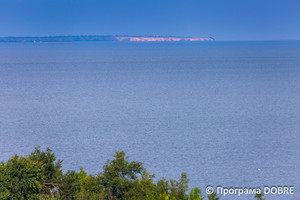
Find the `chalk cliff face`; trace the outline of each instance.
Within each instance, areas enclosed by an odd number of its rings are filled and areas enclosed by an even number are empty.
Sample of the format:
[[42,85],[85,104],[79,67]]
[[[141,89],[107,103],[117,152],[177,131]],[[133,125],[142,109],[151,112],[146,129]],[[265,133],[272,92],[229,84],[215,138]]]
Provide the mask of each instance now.
[[213,41],[213,39],[211,38],[200,38],[182,37],[116,37],[115,39],[119,41],[124,41],[141,42],[153,42],[174,41]]

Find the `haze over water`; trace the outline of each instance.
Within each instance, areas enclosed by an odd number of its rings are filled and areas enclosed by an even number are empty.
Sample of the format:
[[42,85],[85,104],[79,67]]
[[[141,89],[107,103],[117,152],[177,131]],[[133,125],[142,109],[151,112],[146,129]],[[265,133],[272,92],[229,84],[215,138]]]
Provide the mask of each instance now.
[[[267,196],[267,199],[295,199],[300,196],[300,147],[300,42],[228,42],[198,43],[151,43],[83,42],[81,43],[56,43],[24,44],[16,43],[0,44],[0,160],[6,161],[15,153],[23,155],[30,153],[36,146],[49,147],[54,151],[58,159],[62,159],[64,170],[71,169],[77,170],[82,166],[90,175],[101,171],[104,164],[117,150],[124,150],[131,159],[143,162],[145,167],[158,178],[178,178],[181,172],[186,172],[190,180],[190,187],[201,187],[204,194],[206,185],[230,187],[262,187],[266,185],[294,185],[296,196]],[[246,195],[242,197],[230,196],[220,199],[248,199],[254,197]]]

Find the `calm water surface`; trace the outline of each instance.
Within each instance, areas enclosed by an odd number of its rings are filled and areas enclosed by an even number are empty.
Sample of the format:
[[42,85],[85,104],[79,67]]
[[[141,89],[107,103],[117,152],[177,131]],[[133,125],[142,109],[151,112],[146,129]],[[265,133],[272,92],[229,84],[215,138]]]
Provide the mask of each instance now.
[[[39,145],[43,148],[50,147],[59,159],[63,159],[63,168],[77,170],[82,166],[90,175],[101,171],[103,165],[117,150],[123,150],[134,160],[142,161],[150,173],[155,173],[156,177],[179,178],[181,172],[187,172],[191,187],[200,186],[203,190],[208,185],[230,187],[262,187],[266,185],[294,185],[296,196],[269,196],[269,199],[300,199],[300,42],[180,43],[84,43],[0,44],[0,160],[6,161],[15,153],[26,155]],[[220,199],[250,199],[254,196],[241,197],[233,196]]]

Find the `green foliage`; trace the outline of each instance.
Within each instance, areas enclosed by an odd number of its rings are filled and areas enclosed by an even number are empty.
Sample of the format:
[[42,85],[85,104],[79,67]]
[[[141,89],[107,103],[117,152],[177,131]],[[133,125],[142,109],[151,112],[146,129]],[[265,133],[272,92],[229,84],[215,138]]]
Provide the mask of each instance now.
[[[43,152],[38,146],[29,156],[21,157],[17,155],[14,156],[6,162],[1,162],[0,167],[0,200],[73,200],[157,200],[220,200],[216,193],[204,197],[201,192],[201,188],[193,188],[188,194],[188,179],[186,173],[182,173],[179,180],[168,180],[163,178],[154,183],[154,175],[149,174],[141,162],[132,161],[130,162],[124,152],[116,152],[113,159],[108,161],[103,167],[103,171],[97,175],[88,175],[81,167],[79,172],[74,171],[62,172],[61,167],[62,161],[57,161],[53,152],[48,148]],[[266,200],[261,193],[254,196],[258,200]]]
[[124,199],[137,200],[141,199],[148,200],[157,199],[156,196],[156,186],[153,182],[154,175],[151,175],[144,171],[140,179],[138,179],[134,180],[131,184],[130,190],[124,192]]
[[71,199],[73,199],[80,190],[80,182],[79,184],[80,177],[80,172],[78,173],[75,171],[68,171],[67,173],[63,175],[62,182],[60,185],[60,189],[62,192],[61,196],[62,195]]
[[256,199],[259,200],[266,200],[266,198],[264,198],[264,194],[262,193],[256,193],[255,196]]
[[190,192],[189,196],[189,200],[203,200],[205,197],[202,196],[201,189],[199,188],[193,188]]
[[213,194],[208,195],[208,200],[219,200],[219,197],[217,197],[217,193],[215,192],[211,193]]
[[173,180],[167,180],[164,178],[158,181],[157,186],[159,194],[168,198],[169,199],[180,199],[184,200],[189,198],[188,197],[186,194],[186,193],[188,190],[188,181],[186,173],[182,173],[179,181]]
[[41,151],[39,146],[29,155],[29,159],[38,162],[42,164],[42,174],[45,182],[48,183],[57,183],[62,175],[61,166],[62,161],[60,160],[56,162],[55,163],[56,158],[54,153],[48,148],[46,148],[46,151]]
[[102,185],[106,188],[106,195],[111,199],[125,199],[125,193],[129,191],[133,188],[133,184],[137,179],[137,178],[143,176],[141,175],[147,171],[142,167],[142,163],[133,161],[129,163],[128,158],[123,151],[115,153],[113,160],[109,160],[103,168],[104,171],[98,175]]
[[83,169],[84,168],[80,168],[80,172],[73,171],[69,171],[64,175],[63,176],[61,185],[60,183],[61,194],[64,198],[85,200],[103,199],[104,196],[103,187],[104,186],[100,185],[100,181],[98,177],[95,177],[87,174]]
[[[57,196],[58,192],[58,185],[61,181],[62,175],[61,165],[62,161],[60,160],[56,162],[56,158],[54,153],[48,148],[47,147],[45,151],[41,151],[39,146],[28,156],[29,159],[39,163],[42,165],[41,169],[43,180],[43,185],[42,193],[47,195],[48,194],[52,197]],[[56,189],[56,192],[52,193],[53,189]]]
[[42,164],[36,161],[29,159],[29,157],[19,157],[18,155],[14,155],[7,163],[2,162],[0,166],[0,199],[5,200],[16,199],[21,200],[25,200],[29,199],[31,200],[40,199],[40,195],[42,190],[43,184],[43,178],[41,168],[42,168]]

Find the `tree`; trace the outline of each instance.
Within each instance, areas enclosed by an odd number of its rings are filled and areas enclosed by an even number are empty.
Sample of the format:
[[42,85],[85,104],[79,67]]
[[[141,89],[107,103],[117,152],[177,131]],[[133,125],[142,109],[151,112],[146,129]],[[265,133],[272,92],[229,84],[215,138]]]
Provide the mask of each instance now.
[[7,163],[1,162],[0,167],[0,199],[7,200],[13,199],[24,200],[34,200],[40,199],[42,189],[43,185],[43,177],[41,167],[42,169],[42,164],[36,161],[32,160],[28,157],[19,157],[17,154],[10,159]]
[[132,182],[132,186],[130,190],[125,192],[124,197],[124,199],[133,200],[141,200],[139,199],[148,200],[153,200],[158,199],[159,196],[157,192],[155,183],[153,183],[153,181],[154,175],[151,175],[144,171],[140,179],[138,179]]
[[189,196],[189,200],[202,200],[206,197],[202,196],[202,194],[201,189],[199,188],[195,188],[191,189]]
[[171,190],[170,196],[171,198],[174,197],[176,199],[181,199],[183,200],[188,198],[188,195],[187,197],[186,193],[188,190],[188,185],[189,179],[187,177],[186,173],[182,172],[184,173],[181,173],[181,177],[180,177],[179,181],[174,180],[170,180]]
[[[61,168],[62,161],[56,161],[56,157],[49,148],[42,152],[38,146],[29,156],[21,157],[17,155],[14,156],[6,162],[0,162],[0,199],[3,200],[81,200],[174,200],[220,200],[216,193],[212,193],[206,197],[202,196],[201,188],[193,188],[188,195],[188,179],[186,173],[182,173],[179,180],[168,180],[164,177],[156,183],[153,180],[155,176],[148,173],[141,162],[132,161],[128,161],[128,158],[123,151],[118,152],[114,155],[114,159],[107,161],[103,168],[103,172],[95,176],[89,175],[81,167],[79,172],[73,171],[69,171],[63,175]],[[266,200],[263,194],[258,193],[254,196],[258,200]]]
[[137,179],[139,175],[141,177],[145,170],[140,162],[134,162],[136,161],[129,162],[127,159],[129,158],[125,155],[124,151],[119,151],[113,157],[116,159],[110,160],[104,165],[103,169],[104,171],[98,175],[100,179],[101,184],[104,186],[106,194],[109,197],[107,198],[112,200],[117,199],[124,199],[126,192],[133,188],[133,184]]
[[62,160],[58,160],[56,163],[56,158],[54,153],[52,153],[52,150],[48,148],[46,148],[46,151],[42,151],[40,150],[40,146],[39,146],[35,148],[35,149],[29,156],[30,159],[34,161],[38,162],[42,164],[42,172],[44,180],[47,183],[59,183],[62,176],[62,172],[61,168]]
[[186,200],[188,199],[188,195],[186,193],[188,190],[188,183],[189,181],[187,177],[186,173],[182,173],[180,178],[179,181],[173,180],[167,180],[164,178],[158,181],[157,184],[157,188],[159,195],[167,199],[175,199]]
[[89,200],[104,199],[104,194],[103,187],[100,183],[99,177],[95,177],[91,175],[87,175],[87,173],[81,167],[79,172],[73,171],[68,171],[63,177],[61,185],[60,183],[60,188],[62,192],[61,195],[66,199],[72,199]]

